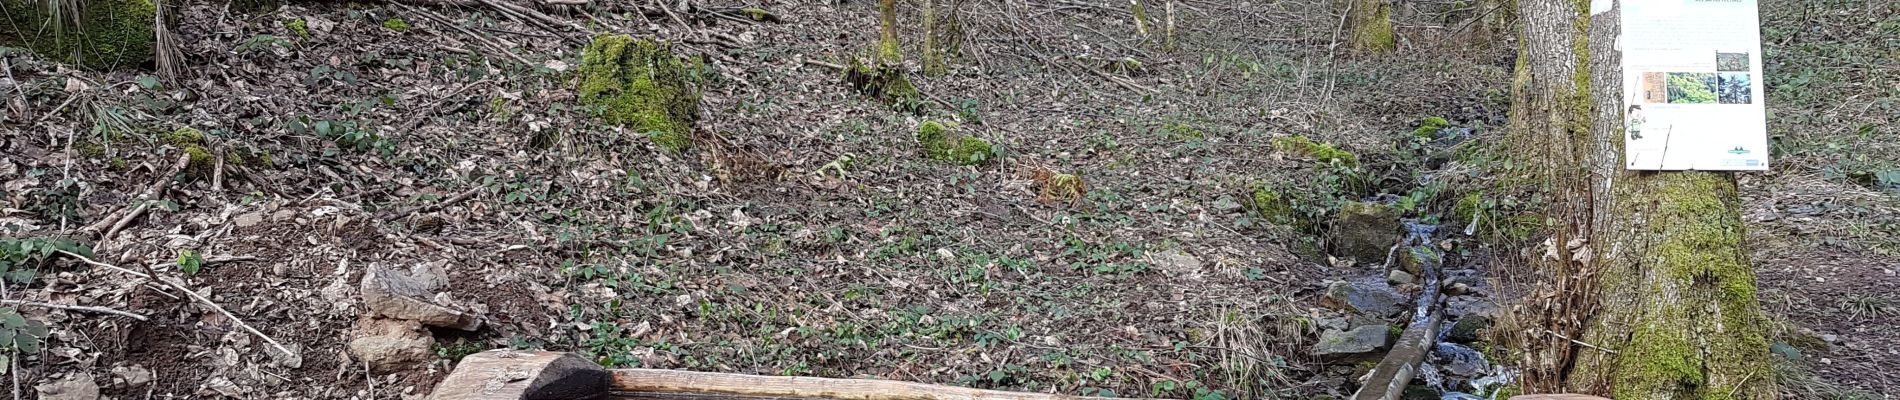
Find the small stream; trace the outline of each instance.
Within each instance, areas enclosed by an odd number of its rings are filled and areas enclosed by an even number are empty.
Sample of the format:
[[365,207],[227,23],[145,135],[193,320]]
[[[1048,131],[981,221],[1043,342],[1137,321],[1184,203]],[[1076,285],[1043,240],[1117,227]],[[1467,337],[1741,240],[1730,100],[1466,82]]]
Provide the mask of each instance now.
[[[1412,315],[1398,341],[1366,378],[1354,399],[1383,399],[1496,400],[1500,389],[1514,385],[1519,376],[1514,368],[1493,364],[1479,347],[1486,347],[1477,331],[1489,327],[1491,314],[1497,308],[1490,296],[1491,291],[1479,266],[1447,262],[1435,240],[1440,233],[1440,226],[1417,219],[1401,220],[1406,236],[1393,251],[1407,252],[1418,261],[1417,279],[1421,288],[1412,300]],[[1471,137],[1471,129],[1454,127],[1440,131],[1432,144],[1448,148]],[[1475,221],[1445,221],[1454,228],[1448,235],[1472,236]],[[1435,179],[1438,171],[1432,170],[1419,175],[1417,184],[1424,185]],[[1386,274],[1395,267],[1388,259]],[[1437,164],[1420,168],[1441,168]]]

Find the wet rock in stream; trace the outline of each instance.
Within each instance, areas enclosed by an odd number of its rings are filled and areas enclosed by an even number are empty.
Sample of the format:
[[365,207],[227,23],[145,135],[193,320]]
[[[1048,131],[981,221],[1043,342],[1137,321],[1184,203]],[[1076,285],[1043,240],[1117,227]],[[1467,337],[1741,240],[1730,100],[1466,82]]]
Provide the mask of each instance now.
[[1330,285],[1321,301],[1323,306],[1379,318],[1389,318],[1407,310],[1407,297],[1395,290],[1381,279],[1372,278],[1349,281],[1334,282]]

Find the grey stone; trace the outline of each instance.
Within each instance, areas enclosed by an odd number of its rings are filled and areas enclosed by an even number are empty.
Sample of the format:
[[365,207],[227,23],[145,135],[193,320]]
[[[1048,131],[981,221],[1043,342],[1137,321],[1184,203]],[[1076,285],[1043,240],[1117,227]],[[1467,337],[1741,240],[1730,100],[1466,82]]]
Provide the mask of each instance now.
[[361,292],[368,309],[374,314],[396,319],[415,321],[426,325],[472,331],[480,328],[481,320],[471,313],[453,308],[434,301],[436,290],[446,282],[447,278],[439,263],[426,263],[416,265],[407,272],[381,264],[371,264],[361,282]]
[[1416,283],[1416,277],[1410,273],[1402,270],[1398,270],[1394,269],[1388,275],[1388,282],[1396,284],[1412,284]]
[[1389,205],[1373,202],[1356,202],[1347,204],[1341,208],[1333,222],[1330,243],[1334,253],[1341,256],[1355,259],[1361,263],[1372,263],[1383,262],[1391,247],[1397,244],[1401,238],[1399,230],[1399,213]]
[[1385,325],[1366,325],[1346,331],[1328,331],[1323,333],[1310,353],[1315,356],[1331,359],[1364,359],[1375,358],[1390,345],[1390,327]]
[[138,365],[122,365],[113,367],[111,372],[119,384],[129,388],[135,388],[143,386],[149,383],[153,380],[153,374],[150,370]]
[[70,373],[62,379],[34,386],[40,399],[47,400],[96,400],[100,398],[100,389],[91,375],[83,372]]
[[399,370],[409,365],[429,359],[432,355],[431,347],[435,341],[417,322],[368,317],[359,319],[353,339],[347,344],[350,355],[367,364],[372,371],[388,371]]
[[1482,353],[1468,347],[1452,343],[1440,343],[1435,346],[1431,356],[1433,363],[1440,366],[1448,375],[1463,377],[1473,377],[1481,375],[1489,370],[1489,363],[1485,359]]
[[1370,281],[1344,282],[1335,282],[1329,286],[1325,295],[1322,299],[1322,305],[1351,312],[1356,312],[1375,317],[1387,317],[1396,315],[1406,310],[1405,303],[1407,298],[1376,278]]
[[1491,318],[1487,315],[1479,314],[1461,316],[1451,326],[1446,339],[1458,343],[1469,343],[1474,342],[1480,339],[1479,335],[1481,331],[1492,326],[1493,322]]

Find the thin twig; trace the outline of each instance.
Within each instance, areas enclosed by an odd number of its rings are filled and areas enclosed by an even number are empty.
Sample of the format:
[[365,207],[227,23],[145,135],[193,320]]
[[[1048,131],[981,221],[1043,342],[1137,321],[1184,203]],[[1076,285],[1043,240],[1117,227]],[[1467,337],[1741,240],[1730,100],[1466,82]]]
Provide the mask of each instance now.
[[172,185],[174,176],[185,168],[189,163],[190,155],[182,155],[162,176],[137,199],[138,204],[133,205],[131,209],[117,218],[103,218],[94,224],[81,228],[82,231],[97,232],[102,232],[98,238],[102,241],[107,240],[119,231],[125,228],[132,221],[147,211],[152,203],[162,197],[164,192]]
[[1613,350],[1601,347],[1568,337],[1564,335],[1548,329],[1543,329],[1546,333],[1582,346],[1605,352],[1611,354],[1618,354],[1618,352]]
[[100,313],[118,315],[127,317],[146,322],[148,318],[142,315],[106,307],[66,305],[19,300],[0,300],[0,304],[4,304],[23,305],[77,311]]
[[391,221],[403,218],[413,214],[432,212],[467,200],[485,191],[486,187],[478,186],[441,202],[435,204],[413,208],[403,211],[386,215],[380,218],[385,221]]

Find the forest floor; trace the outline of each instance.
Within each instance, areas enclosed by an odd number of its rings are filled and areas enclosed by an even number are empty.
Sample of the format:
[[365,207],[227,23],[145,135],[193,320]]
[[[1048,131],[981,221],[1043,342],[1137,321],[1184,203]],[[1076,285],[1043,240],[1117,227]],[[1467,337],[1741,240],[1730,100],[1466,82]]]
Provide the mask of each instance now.
[[[9,287],[11,299],[122,309],[150,321],[27,306],[21,312],[52,327],[43,349],[13,358],[24,393],[88,379],[112,397],[413,398],[426,393],[465,353],[503,347],[581,351],[608,365],[764,374],[878,378],[1041,392],[1184,398],[1307,398],[1349,394],[1360,366],[1312,357],[1308,349],[1341,313],[1319,306],[1329,282],[1382,275],[1378,261],[1342,262],[1320,253],[1321,234],[1264,222],[1252,201],[1255,188],[1337,186],[1306,157],[1275,150],[1273,140],[1299,135],[1355,152],[1369,181],[1353,196],[1398,198],[1414,194],[1407,142],[1421,119],[1441,116],[1486,138],[1504,124],[1513,46],[1472,46],[1461,14],[1441,12],[1450,2],[1408,2],[1396,12],[1402,47],[1391,55],[1356,55],[1344,48],[1329,2],[1182,2],[1174,49],[1157,33],[1141,38],[1123,4],[1009,1],[964,5],[962,54],[945,76],[911,75],[926,97],[922,112],[905,111],[853,91],[832,67],[868,55],[876,42],[875,2],[763,4],[783,22],[747,21],[725,11],[758,4],[714,0],[692,12],[549,12],[577,27],[547,24],[485,8],[301,2],[259,11],[190,1],[178,14],[185,78],[165,83],[147,71],[81,72],[14,51],[6,54],[10,96],[0,116],[0,233],[10,237],[87,236],[98,261],[175,278],[232,314],[109,268],[61,262]],[[1876,398],[1900,393],[1900,187],[1900,69],[1900,17],[1891,6],[1775,0],[1763,3],[1776,170],[1742,177],[1764,304],[1776,320],[1789,397]],[[705,60],[702,110],[693,149],[668,152],[636,133],[599,123],[577,99],[574,72],[591,31],[662,38]],[[437,300],[482,316],[479,330],[429,329],[429,354],[396,354],[372,367],[348,348],[370,325],[360,287],[368,268],[438,267],[447,277]],[[915,134],[928,121],[946,122],[1001,149],[995,161],[967,167],[921,157]],[[1076,198],[1049,199],[1045,172],[1075,174],[1087,183]],[[1413,200],[1412,217],[1447,212],[1461,194],[1446,190]],[[102,237],[80,230],[148,203],[150,211]],[[171,168],[193,146],[227,155],[211,168]],[[902,9],[906,54],[916,69],[916,9]],[[179,176],[154,202],[137,196]],[[292,348],[284,357],[246,326]],[[1125,57],[1141,61],[1138,69],[1104,68]],[[179,128],[202,130],[204,139],[178,139]]]

